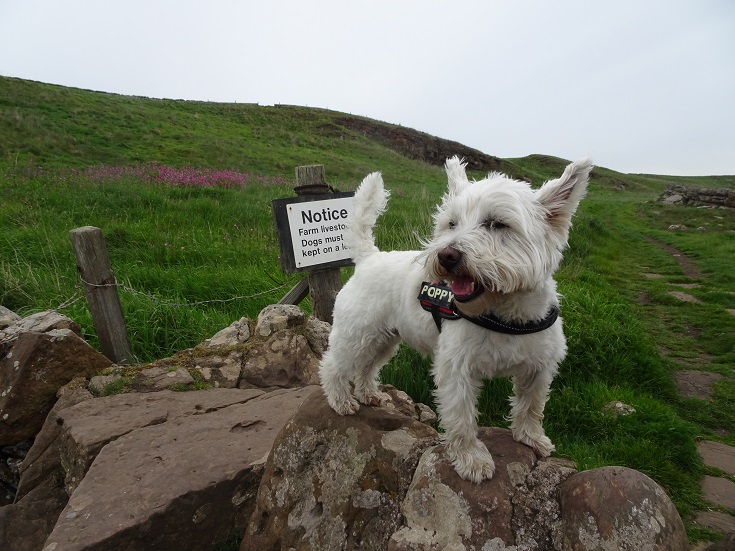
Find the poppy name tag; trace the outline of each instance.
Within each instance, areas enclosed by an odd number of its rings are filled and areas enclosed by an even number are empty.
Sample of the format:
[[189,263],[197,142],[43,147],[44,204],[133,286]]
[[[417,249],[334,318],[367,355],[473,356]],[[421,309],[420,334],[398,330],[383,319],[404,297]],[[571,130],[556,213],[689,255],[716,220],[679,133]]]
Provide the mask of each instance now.
[[418,298],[421,303],[422,308],[428,311],[437,308],[444,314],[453,316],[455,314],[453,308],[452,303],[454,296],[450,289],[445,285],[437,283],[422,282],[421,289]]

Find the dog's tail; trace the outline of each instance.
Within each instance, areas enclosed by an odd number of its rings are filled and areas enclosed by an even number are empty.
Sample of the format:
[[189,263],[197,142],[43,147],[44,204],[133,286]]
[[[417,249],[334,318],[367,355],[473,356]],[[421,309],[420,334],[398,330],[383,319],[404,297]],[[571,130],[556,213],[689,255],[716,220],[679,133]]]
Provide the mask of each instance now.
[[351,256],[355,264],[359,264],[363,259],[379,250],[375,244],[372,230],[379,215],[386,210],[387,203],[390,193],[384,189],[382,177],[379,171],[370,174],[365,178],[356,191],[353,200],[352,210],[348,219],[345,237],[346,244],[351,252]]

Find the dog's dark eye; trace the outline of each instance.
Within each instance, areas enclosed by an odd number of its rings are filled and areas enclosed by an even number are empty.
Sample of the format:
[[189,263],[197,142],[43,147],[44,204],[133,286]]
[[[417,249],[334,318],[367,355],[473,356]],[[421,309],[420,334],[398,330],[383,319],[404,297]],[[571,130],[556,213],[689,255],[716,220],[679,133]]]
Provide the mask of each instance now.
[[483,223],[483,227],[484,227],[489,230],[497,230],[504,229],[508,227],[507,225],[499,221],[490,219],[491,220],[488,220]]
[[453,229],[456,225],[457,224],[453,221],[451,221],[448,223],[448,227],[451,229]]

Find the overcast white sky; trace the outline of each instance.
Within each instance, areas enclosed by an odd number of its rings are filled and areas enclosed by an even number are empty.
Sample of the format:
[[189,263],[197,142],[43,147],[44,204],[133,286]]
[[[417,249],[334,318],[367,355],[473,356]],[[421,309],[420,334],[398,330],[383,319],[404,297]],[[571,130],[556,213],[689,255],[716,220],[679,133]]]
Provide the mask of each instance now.
[[572,159],[591,154],[598,165],[625,172],[702,175],[735,173],[735,0],[448,0],[319,0],[315,1],[251,0],[0,0],[0,74],[81,88],[141,96],[232,102],[282,103],[327,108],[399,124],[462,143],[492,155],[514,158],[538,152]]

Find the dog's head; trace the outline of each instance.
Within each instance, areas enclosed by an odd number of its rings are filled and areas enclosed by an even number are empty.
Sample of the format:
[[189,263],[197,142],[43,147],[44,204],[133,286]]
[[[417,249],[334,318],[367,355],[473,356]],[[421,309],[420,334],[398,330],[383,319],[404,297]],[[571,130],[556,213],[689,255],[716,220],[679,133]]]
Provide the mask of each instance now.
[[567,242],[572,217],[585,193],[592,164],[587,158],[568,165],[560,179],[549,181],[536,191],[529,184],[511,179],[502,174],[493,173],[483,180],[470,182],[466,176],[465,165],[458,157],[446,161],[448,189],[434,216],[435,223],[433,237],[424,247],[427,274],[431,279],[447,280],[460,308],[470,311],[484,308],[473,308],[500,295],[520,291],[532,291],[547,281],[556,270]]

